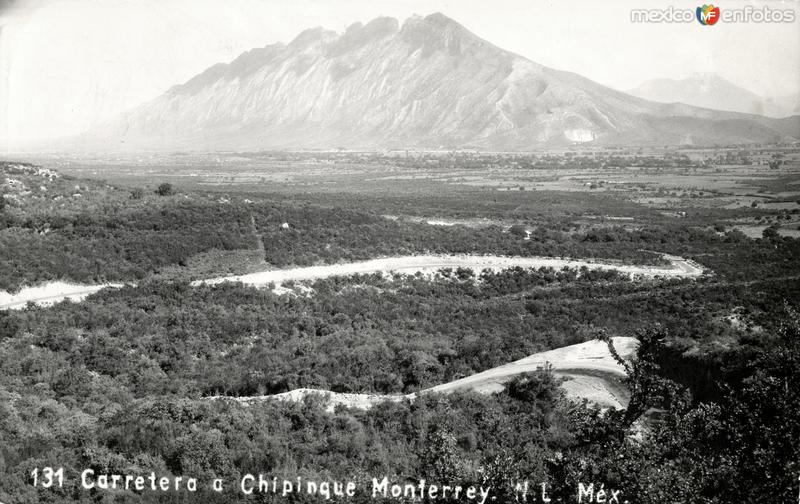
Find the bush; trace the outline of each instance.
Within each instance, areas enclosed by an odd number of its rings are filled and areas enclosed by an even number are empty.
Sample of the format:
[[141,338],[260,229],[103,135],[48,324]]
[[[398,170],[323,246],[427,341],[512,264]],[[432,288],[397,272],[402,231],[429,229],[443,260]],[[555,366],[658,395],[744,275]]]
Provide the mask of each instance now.
[[158,187],[155,192],[160,196],[168,196],[174,194],[174,189],[171,183],[163,183],[158,186]]
[[514,224],[516,225],[512,225],[509,229],[509,233],[515,236],[520,237],[525,237],[527,233],[525,226],[518,224]]

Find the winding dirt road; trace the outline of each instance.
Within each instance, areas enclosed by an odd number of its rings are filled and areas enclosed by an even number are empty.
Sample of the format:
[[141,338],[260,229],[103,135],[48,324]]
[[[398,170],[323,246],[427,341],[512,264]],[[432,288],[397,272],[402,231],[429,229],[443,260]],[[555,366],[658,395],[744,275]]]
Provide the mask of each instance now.
[[0,309],[22,309],[30,302],[40,306],[48,306],[68,299],[75,302],[81,301],[89,295],[106,288],[119,288],[125,284],[112,283],[95,285],[85,285],[62,282],[52,282],[33,287],[25,287],[15,294],[0,290]]
[[[220,277],[196,281],[192,285],[212,285],[224,282],[238,282],[255,287],[276,286],[288,281],[308,281],[335,276],[376,273],[432,274],[443,268],[469,268],[475,271],[487,269],[496,271],[514,267],[531,268],[549,267],[558,270],[566,267],[573,269],[585,267],[591,269],[615,270],[629,275],[649,278],[658,277],[697,277],[705,273],[703,268],[696,263],[674,256],[663,256],[670,262],[669,266],[643,266],[588,260],[579,260],[543,257],[518,257],[463,255],[419,255],[385,258],[342,264],[268,270],[244,275]],[[552,366],[556,374],[566,379],[563,385],[569,397],[588,400],[605,407],[622,408],[627,401],[627,395],[620,382],[625,376],[623,368],[612,358],[605,343],[597,341],[583,343],[532,355],[526,358],[420,392],[450,392],[460,390],[472,390],[483,393],[492,393],[503,389],[505,383],[518,374],[531,371],[548,363]],[[60,282],[26,288],[15,294],[0,291],[0,309],[22,309],[30,302],[40,305],[48,305],[67,299],[78,301],[105,288],[121,287],[122,284],[80,285]],[[331,410],[338,404],[368,409],[379,402],[413,399],[415,395],[338,394],[308,389],[299,389],[273,396],[235,399],[244,402],[263,400],[300,400],[310,394],[324,394]],[[635,352],[636,342],[633,338],[614,338],[615,347],[624,359]]]
[[[520,374],[534,371],[549,364],[555,375],[565,379],[562,385],[568,398],[579,401],[585,399],[602,407],[620,409],[625,407],[629,399],[629,393],[622,382],[626,376],[624,368],[614,360],[605,342],[595,340],[530,355],[522,359],[457,380],[424,390],[418,394],[396,395],[338,393],[316,389],[298,389],[275,395],[244,397],[216,397],[217,400],[233,400],[245,404],[269,400],[289,401],[298,402],[309,396],[319,396],[330,412],[340,405],[361,409],[368,409],[383,402],[396,402],[415,399],[419,395],[430,393],[446,393],[469,390],[485,394],[497,393],[503,390],[507,382]],[[632,358],[638,346],[638,340],[628,337],[613,337],[613,344],[620,357],[627,360]]]
[[[277,286],[286,281],[308,281],[335,276],[377,273],[432,274],[443,268],[469,268],[475,271],[487,269],[496,271],[513,267],[532,268],[549,267],[554,269],[586,267],[590,269],[614,270],[634,276],[649,277],[698,277],[704,273],[703,267],[693,262],[676,256],[663,256],[670,262],[670,266],[645,266],[606,262],[595,260],[584,260],[543,257],[522,257],[463,255],[413,255],[377,259],[350,263],[282,269],[272,269],[250,274],[212,278],[191,282],[195,286],[203,284],[212,285],[228,281],[259,287],[265,287],[272,283]],[[124,284],[79,285],[62,282],[53,282],[37,286],[24,288],[16,294],[0,291],[0,309],[22,309],[29,302],[44,306],[53,304],[66,299],[78,301],[105,288],[118,288]]]
[[[564,384],[568,394],[574,397],[585,398],[604,406],[621,408],[628,401],[627,394],[621,394],[621,380],[626,376],[624,368],[614,360],[605,341],[594,340],[531,355],[522,359],[473,375],[428,389],[423,392],[450,392],[460,390],[471,390],[483,393],[495,393],[504,389],[504,384],[517,375],[533,371],[550,363],[555,374],[568,379]],[[625,337],[614,337],[613,343],[616,350],[622,359],[629,359],[634,355],[639,343],[635,338]]]
[[671,265],[662,267],[630,265],[591,260],[583,260],[542,257],[522,257],[467,255],[414,255],[412,256],[390,257],[350,263],[271,270],[243,275],[221,277],[193,282],[193,286],[206,283],[211,285],[227,281],[238,282],[258,287],[290,281],[307,281],[336,276],[377,273],[398,273],[413,274],[418,272],[430,274],[444,268],[469,268],[475,271],[487,269],[495,271],[514,267],[529,268],[549,267],[558,270],[566,267],[573,269],[584,267],[591,269],[616,270],[633,276],[654,277],[696,277],[703,274],[703,268],[695,263],[676,256],[664,255]]

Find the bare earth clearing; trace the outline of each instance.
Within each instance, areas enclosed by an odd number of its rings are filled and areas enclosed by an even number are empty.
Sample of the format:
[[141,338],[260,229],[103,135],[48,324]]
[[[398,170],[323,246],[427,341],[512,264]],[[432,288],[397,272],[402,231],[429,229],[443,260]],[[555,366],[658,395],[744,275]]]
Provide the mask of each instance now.
[[[623,367],[614,360],[605,342],[595,340],[531,355],[522,359],[467,377],[424,390],[420,394],[431,392],[445,393],[470,390],[485,394],[500,392],[508,381],[520,374],[534,371],[549,364],[556,375],[566,380],[562,385],[568,398],[579,401],[585,399],[604,408],[623,408],[630,397],[622,382],[626,375]],[[214,399],[224,399],[247,403],[268,400],[301,401],[310,396],[316,396],[327,405],[328,412],[340,405],[362,409],[368,409],[380,403],[388,401],[396,402],[415,399],[418,394],[396,395],[338,393],[314,389],[297,389],[289,392],[274,395],[236,398],[218,397]],[[613,342],[616,350],[621,357],[627,360],[634,355],[639,342],[633,337],[614,337]]]
[[[414,255],[409,256],[385,258],[341,264],[268,270],[244,275],[220,277],[192,282],[194,286],[205,284],[212,285],[228,281],[262,288],[273,283],[276,288],[285,281],[309,281],[336,276],[377,273],[432,274],[443,268],[469,268],[475,271],[487,269],[496,271],[514,267],[531,268],[549,267],[554,269],[586,267],[590,269],[616,270],[634,276],[651,277],[698,277],[704,273],[703,266],[676,256],[663,255],[672,264],[664,267],[629,265],[590,260],[579,260],[562,258],[461,255]],[[16,294],[0,291],[0,309],[22,309],[29,301],[44,307],[65,300],[80,301],[89,295],[108,287],[117,288],[124,284],[113,283],[93,285],[82,285],[56,281],[37,286],[24,288]]]

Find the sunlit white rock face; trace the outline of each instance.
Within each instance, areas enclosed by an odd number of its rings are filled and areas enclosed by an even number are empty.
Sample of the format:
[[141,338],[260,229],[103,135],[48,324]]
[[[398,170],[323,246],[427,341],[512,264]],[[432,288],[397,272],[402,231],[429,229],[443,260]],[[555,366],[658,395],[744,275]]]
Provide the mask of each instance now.
[[304,31],[287,45],[276,44],[246,52],[228,64],[217,64],[154,100],[81,137],[81,143],[101,148],[207,149],[352,148],[474,148],[523,150],[538,146],[568,145],[574,143],[678,143],[689,131],[696,143],[744,140],[767,141],[788,138],[779,128],[740,117],[740,124],[729,121],[725,129],[709,127],[710,121],[730,119],[737,115],[679,106],[652,103],[617,92],[574,74],[550,69],[494,46],[440,13],[424,17],[412,17],[401,24],[393,18],[378,18],[365,25],[353,24],[342,35],[319,28]]
[[595,137],[593,131],[586,129],[572,129],[564,132],[566,138],[573,142],[580,143],[593,141]]

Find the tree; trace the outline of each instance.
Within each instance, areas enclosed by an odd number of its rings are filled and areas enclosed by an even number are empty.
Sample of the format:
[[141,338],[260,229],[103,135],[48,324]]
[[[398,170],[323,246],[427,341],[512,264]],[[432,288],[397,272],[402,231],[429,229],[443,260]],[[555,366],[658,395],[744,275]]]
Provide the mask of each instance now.
[[424,474],[432,480],[453,482],[457,482],[463,474],[462,459],[458,451],[456,439],[449,425],[435,425],[427,434],[423,451],[420,457],[420,474]]
[[155,192],[160,196],[169,196],[175,193],[172,184],[166,182],[159,185]]
[[553,405],[558,397],[560,391],[559,387],[561,380],[554,375],[551,364],[547,363],[544,367],[539,368],[534,372],[526,373],[518,375],[507,384],[508,395],[512,398],[519,401],[534,403],[549,410]]
[[763,238],[771,241],[776,239],[780,236],[778,231],[779,227],[777,224],[773,224],[763,230],[762,235]]
[[525,226],[518,224],[514,224],[516,225],[512,225],[509,229],[509,233],[515,236],[520,237],[525,237],[527,233]]

